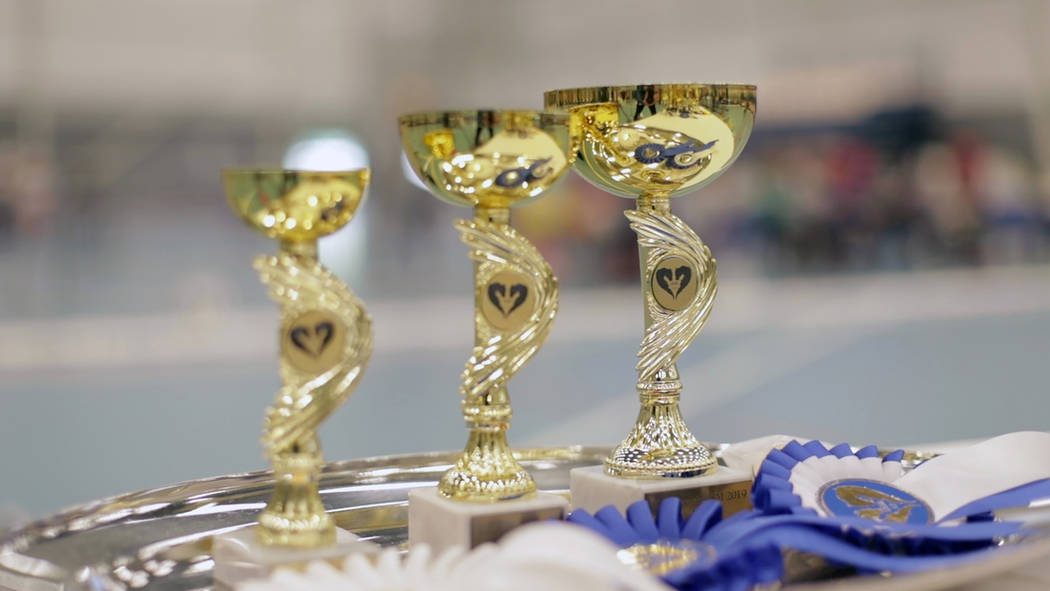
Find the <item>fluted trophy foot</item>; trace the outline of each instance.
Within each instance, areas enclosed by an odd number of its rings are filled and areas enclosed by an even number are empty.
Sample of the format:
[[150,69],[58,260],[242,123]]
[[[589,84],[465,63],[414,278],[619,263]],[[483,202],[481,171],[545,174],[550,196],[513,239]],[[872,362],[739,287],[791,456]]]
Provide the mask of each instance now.
[[335,543],[335,523],[327,514],[318,490],[318,482],[322,466],[319,447],[314,443],[308,447],[309,453],[299,453],[283,454],[273,458],[276,484],[273,493],[266,507],[260,515],[256,536],[262,544],[299,548],[310,548]]
[[508,471],[490,476],[478,476],[476,468],[466,465],[452,468],[443,475],[438,486],[438,491],[443,497],[459,501],[488,503],[524,498],[536,492],[536,485],[529,473],[523,469]]
[[505,430],[473,431],[463,452],[454,466],[443,475],[438,486],[438,491],[443,497],[467,502],[494,502],[520,498],[535,493],[536,487],[534,480],[515,458],[506,440]]
[[605,462],[605,470],[608,475],[629,478],[683,478],[711,474],[717,470],[717,462],[712,452],[702,445],[669,449],[651,449],[621,445],[616,448]]
[[303,494],[308,491],[296,490],[290,486],[284,492],[279,485],[270,504],[259,517],[259,527],[256,531],[258,540],[267,546],[280,546],[298,548],[310,548],[334,544],[336,537],[334,521],[326,514],[319,495],[313,490],[313,495]]
[[695,438],[684,421],[677,402],[678,395],[674,394],[659,399],[661,403],[654,403],[652,398],[646,398],[638,417],[635,426],[624,441],[619,444],[605,462],[605,472],[612,476],[635,478],[665,478],[688,477],[710,474],[717,470],[717,462],[714,454]]

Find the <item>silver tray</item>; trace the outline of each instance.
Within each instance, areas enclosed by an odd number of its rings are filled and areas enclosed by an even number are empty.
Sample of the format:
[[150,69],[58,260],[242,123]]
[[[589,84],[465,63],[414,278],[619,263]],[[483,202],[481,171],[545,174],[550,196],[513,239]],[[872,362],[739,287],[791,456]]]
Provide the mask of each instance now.
[[[65,581],[83,567],[91,567],[133,589],[191,590],[212,588],[211,539],[216,534],[254,524],[272,491],[272,472],[260,471],[185,482],[170,486],[107,498],[78,506],[8,534],[0,542],[0,590],[29,591],[62,589]],[[327,463],[320,482],[322,499],[339,526],[382,545],[401,545],[407,538],[407,494],[412,487],[433,486],[458,455],[458,451],[379,457]],[[569,471],[573,468],[601,463],[611,448],[578,446],[514,451],[517,457],[533,475],[540,489],[568,495]]]
[[[195,590],[212,589],[211,539],[216,534],[252,525],[271,494],[271,472],[261,471],[199,480],[108,498],[79,506],[10,533],[0,540],[0,588],[16,591],[46,591],[66,588],[71,576],[86,567],[131,589]],[[320,482],[322,498],[338,525],[385,546],[401,546],[407,538],[407,497],[409,488],[434,485],[459,452],[437,452],[332,462],[327,465]],[[945,589],[994,577],[999,584],[1017,574],[1017,588],[1050,589],[1050,568],[1043,567],[1050,552],[1050,541],[1038,540],[1001,556],[953,570],[887,579],[880,577],[851,578],[808,586],[823,589]],[[602,462],[610,448],[576,446],[515,451],[517,457],[531,472],[542,490],[568,495],[569,470]],[[906,463],[924,459],[925,454],[910,453]],[[714,446],[719,455],[724,446]]]

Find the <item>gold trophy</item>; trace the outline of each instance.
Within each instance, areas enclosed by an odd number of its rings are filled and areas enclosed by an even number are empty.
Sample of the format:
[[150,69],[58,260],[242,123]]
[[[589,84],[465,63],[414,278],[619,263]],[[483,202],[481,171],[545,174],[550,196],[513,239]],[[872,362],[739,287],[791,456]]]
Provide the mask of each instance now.
[[404,150],[416,174],[436,196],[454,204],[473,207],[473,218],[455,223],[474,263],[475,345],[462,376],[462,407],[469,433],[467,445],[454,466],[442,476],[436,490],[415,490],[410,495],[410,543],[425,542],[432,546],[473,545],[493,539],[523,521],[562,516],[567,504],[559,496],[537,493],[534,478],[517,462],[505,438],[512,412],[506,383],[540,349],[548,334],[557,311],[557,284],[549,265],[533,245],[509,225],[510,209],[538,199],[570,166],[567,117],[527,110],[477,110],[421,113],[402,116],[399,121]]
[[225,170],[222,175],[229,204],[252,228],[280,243],[277,256],[258,256],[253,263],[270,295],[280,306],[280,373],[282,385],[274,403],[266,410],[261,444],[274,469],[275,489],[253,532],[241,531],[216,540],[216,577],[229,584],[268,573],[272,567],[314,559],[335,557],[370,546],[343,530],[337,530],[318,493],[318,481],[324,461],[316,428],[350,396],[358,384],[373,350],[372,321],[358,297],[317,260],[318,238],[340,229],[352,218],[363,198],[369,175],[368,169],[340,172],[323,172],[280,170]]
[[[589,485],[573,480],[573,505],[596,509],[609,502],[622,506],[643,497],[654,503],[671,493],[687,497],[686,490],[701,488],[690,500],[698,502],[704,496],[739,502],[728,508],[746,504],[747,495],[734,488],[712,486],[734,475],[713,476],[718,467],[714,455],[691,434],[679,411],[680,382],[675,361],[702,330],[717,292],[716,261],[695,232],[671,212],[671,198],[699,189],[725,171],[741,152],[751,132],[756,108],[756,87],[748,85],[698,84],[660,84],[555,90],[545,93],[546,108],[569,114],[578,171],[590,182],[616,195],[635,199],[637,209],[624,212],[638,237],[645,324],[645,330],[636,365],[641,408],[632,431],[604,463],[605,481],[591,470]],[[706,475],[710,477],[684,481],[690,477]],[[642,479],[633,484],[624,479]]]

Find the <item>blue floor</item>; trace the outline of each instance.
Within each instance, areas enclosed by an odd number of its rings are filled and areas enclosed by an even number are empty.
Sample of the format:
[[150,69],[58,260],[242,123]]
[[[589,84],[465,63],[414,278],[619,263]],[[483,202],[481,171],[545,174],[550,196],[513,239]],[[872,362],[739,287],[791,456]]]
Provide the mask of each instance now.
[[[1050,406],[1047,390],[1050,311],[964,319],[926,320],[896,326],[704,334],[679,362],[684,381],[683,410],[696,435],[706,440],[732,441],[776,432],[863,443],[899,444],[980,437],[1014,430],[1047,428]],[[0,404],[0,503],[37,517],[97,497],[200,477],[264,468],[256,440],[263,411],[277,385],[275,365],[261,361],[157,368],[70,370],[48,373],[6,372]],[[510,385],[515,411],[510,437],[513,445],[617,442],[633,421],[634,339],[611,342],[550,342]],[[466,437],[459,414],[457,387],[465,351],[376,357],[358,393],[323,426],[322,437],[328,459],[459,448]]]

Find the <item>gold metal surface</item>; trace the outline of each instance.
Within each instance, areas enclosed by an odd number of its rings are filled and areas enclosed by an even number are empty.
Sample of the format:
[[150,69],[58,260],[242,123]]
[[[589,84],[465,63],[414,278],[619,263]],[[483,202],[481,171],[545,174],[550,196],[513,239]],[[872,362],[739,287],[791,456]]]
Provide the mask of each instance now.
[[742,151],[752,129],[756,106],[756,87],[751,85],[682,83],[580,88],[550,91],[544,94],[545,108],[569,114],[574,147],[578,151],[577,170],[586,178],[598,186],[617,195],[633,198],[641,194],[675,196],[696,190],[720,175]]
[[404,115],[399,121],[404,150],[414,170],[434,194],[450,202],[474,207],[474,218],[455,223],[474,263],[475,347],[463,373],[462,406],[469,433],[467,445],[454,466],[442,476],[437,489],[445,497],[463,501],[490,502],[517,498],[536,492],[534,478],[516,461],[505,438],[512,414],[506,383],[538,350],[547,337],[557,311],[557,283],[548,263],[531,243],[509,225],[509,208],[534,200],[550,187],[571,165],[566,116],[519,110],[499,111],[453,111]]
[[223,177],[228,203],[252,227],[265,236],[285,242],[299,242],[316,245],[317,238],[327,235],[343,227],[353,216],[361,202],[370,176],[369,169],[333,172],[290,171],[284,170],[224,170]]
[[525,204],[536,199],[568,169],[568,130],[565,116],[524,110],[474,110],[419,113],[402,116],[399,120],[404,149],[415,172],[435,195],[455,204],[496,210]]
[[334,521],[326,512],[318,491],[318,480],[323,462],[317,427],[350,396],[359,381],[372,352],[372,320],[351,290],[317,261],[317,238],[336,230],[349,221],[360,204],[368,177],[368,171],[329,172],[228,170],[223,176],[229,202],[242,218],[263,234],[280,240],[281,252],[275,256],[257,256],[254,265],[273,300],[280,304],[280,372],[282,386],[273,405],[266,410],[262,443],[274,469],[275,487],[269,502],[259,517],[258,539],[268,545],[308,548],[335,543]]
[[701,240],[682,220],[671,213],[670,198],[702,187],[723,172],[741,152],[751,132],[756,106],[754,85],[661,84],[556,90],[545,93],[545,107],[568,115],[576,168],[587,180],[612,193],[636,199],[636,210],[624,212],[638,237],[646,329],[636,363],[641,408],[632,431],[605,462],[608,475],[642,478],[694,476],[712,472],[717,468],[713,453],[697,441],[684,422],[678,405],[681,390],[675,361],[699,333],[708,318],[717,290],[716,261]]
[[678,540],[675,544],[665,540],[650,544],[639,543],[618,551],[616,556],[622,563],[639,569],[659,577],[698,561],[709,563],[715,559],[716,551],[710,544],[688,540]]

